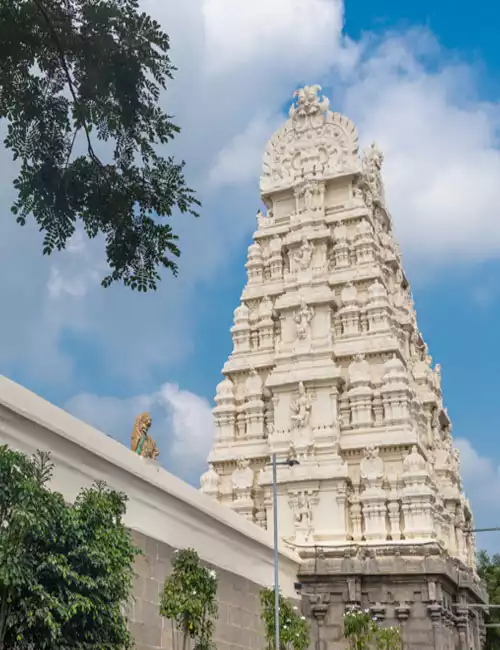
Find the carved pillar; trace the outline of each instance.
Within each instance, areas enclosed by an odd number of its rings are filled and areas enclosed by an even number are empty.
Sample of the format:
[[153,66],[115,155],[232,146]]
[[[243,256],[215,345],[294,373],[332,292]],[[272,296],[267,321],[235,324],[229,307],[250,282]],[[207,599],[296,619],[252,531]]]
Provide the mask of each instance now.
[[463,593],[459,593],[458,599],[460,603],[456,610],[456,625],[459,641],[459,650],[470,650],[468,645],[469,623],[469,614],[467,606],[467,596]]
[[248,459],[241,458],[237,460],[237,466],[231,477],[233,490],[233,501],[231,505],[236,512],[250,521],[253,521],[254,505],[252,495],[254,479],[254,475]]
[[365,219],[363,219],[356,228],[356,233],[354,237],[353,250],[357,265],[369,264],[373,263],[375,256],[376,245],[374,237],[373,229],[369,222]]
[[362,504],[362,508],[364,523],[364,536],[367,541],[374,540],[382,540],[387,538],[386,519],[386,494],[382,487],[382,483],[384,475],[384,464],[379,455],[378,448],[372,447],[368,447],[365,451],[365,456],[359,465],[364,487],[364,491],[361,493],[360,500]]
[[227,378],[218,384],[216,391],[215,401],[216,405],[212,412],[213,414],[216,431],[215,438],[215,442],[216,446],[226,446],[235,438],[236,410],[234,392],[234,386],[231,379]]
[[384,413],[386,422],[393,423],[408,421],[410,417],[410,402],[411,392],[409,388],[409,380],[407,371],[402,361],[395,355],[391,359],[384,364],[383,385],[381,389],[381,393],[384,406]]
[[401,513],[400,506],[399,496],[396,489],[392,489],[389,495],[387,504],[390,527],[390,535],[393,540],[401,540],[400,514]]
[[359,495],[359,488],[355,488],[355,489],[349,501],[350,506],[349,510],[350,514],[351,534],[354,541],[360,541],[362,538],[362,508]]
[[403,479],[405,486],[402,492],[402,508],[404,516],[404,534],[407,539],[416,538],[435,538],[434,513],[434,504],[435,500],[434,491],[431,486],[429,473],[426,467],[425,459],[420,455],[415,444],[403,463]]
[[233,342],[233,354],[244,354],[250,352],[250,335],[249,310],[247,306],[243,303],[234,310],[234,325],[231,329],[231,333]]
[[349,367],[349,387],[348,394],[351,410],[351,426],[356,427],[372,426],[372,396],[370,366],[364,355],[358,354]]
[[348,283],[341,292],[341,298],[342,306],[338,312],[338,316],[341,326],[342,336],[358,336],[360,332],[360,308],[358,300],[358,292],[352,283]]
[[433,632],[434,646],[435,650],[444,650],[443,644],[442,631],[442,607],[438,602],[434,602],[427,606],[428,614],[431,619]]
[[315,650],[323,650],[324,645],[325,645],[322,639],[322,631],[324,623],[330,604],[330,595],[327,593],[318,593],[310,596],[310,608],[312,616],[316,624],[315,637],[316,637],[315,644]]
[[366,306],[366,311],[368,322],[368,333],[376,333],[387,332],[390,328],[390,312],[389,301],[386,288],[377,280],[368,288],[368,302]]
[[333,264],[336,269],[348,268],[350,265],[350,248],[347,236],[347,230],[345,226],[341,225],[336,228],[334,232],[334,236],[335,240],[333,248]]
[[263,261],[260,246],[256,241],[248,248],[248,260],[245,266],[247,270],[248,280],[248,285],[258,285],[262,284],[263,278]]
[[259,307],[259,321],[258,325],[259,341],[259,349],[264,351],[267,350],[273,350],[274,346],[274,330],[275,324],[272,316],[273,312],[273,306],[272,301],[268,298],[264,298]]
[[402,650],[404,650],[406,646],[406,626],[410,613],[410,606],[406,603],[400,603],[394,609],[395,618],[399,622],[401,629]]
[[247,401],[245,405],[246,423],[246,437],[249,439],[264,439],[264,413],[263,390],[263,383],[258,373],[252,369],[245,385]]
[[282,246],[281,241],[279,237],[275,237],[271,240],[269,249],[270,251],[269,263],[270,277],[271,280],[281,280],[283,276],[283,267]]

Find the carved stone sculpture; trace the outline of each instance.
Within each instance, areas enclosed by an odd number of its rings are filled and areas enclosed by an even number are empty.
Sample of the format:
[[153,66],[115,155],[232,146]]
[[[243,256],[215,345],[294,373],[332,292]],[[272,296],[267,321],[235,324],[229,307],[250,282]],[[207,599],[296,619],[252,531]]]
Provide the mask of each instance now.
[[305,237],[303,237],[301,246],[294,252],[294,259],[297,265],[300,270],[305,270],[309,268],[311,261],[313,252],[313,248],[308,239]]
[[366,148],[364,152],[363,163],[363,178],[365,182],[365,200],[370,207],[375,203],[384,203],[384,193],[381,175],[381,171],[383,160],[383,154],[374,142],[370,147]]
[[362,478],[366,480],[370,484],[383,478],[384,474],[384,464],[379,455],[379,449],[372,445],[366,448],[364,457],[360,464],[360,470]]
[[310,338],[310,330],[311,322],[314,316],[314,309],[308,305],[302,297],[301,302],[301,306],[298,312],[294,316],[294,320],[296,324],[296,332],[298,340],[304,340]]
[[298,391],[299,394],[297,399],[291,405],[292,414],[291,418],[295,427],[300,429],[304,428],[308,424],[312,407],[312,403],[305,389],[303,382],[299,382]]
[[416,445],[413,445],[410,451],[406,457],[403,463],[404,471],[407,473],[411,473],[425,471],[426,465],[425,459],[419,454],[418,450]]
[[211,463],[208,470],[201,476],[200,481],[200,485],[201,491],[208,495],[217,498],[219,491],[219,486],[221,481],[221,477],[219,475],[215,470]]
[[146,412],[137,416],[131,436],[131,450],[135,452],[137,455],[154,460],[160,455],[155,440],[148,434],[152,423],[152,419],[150,414]]

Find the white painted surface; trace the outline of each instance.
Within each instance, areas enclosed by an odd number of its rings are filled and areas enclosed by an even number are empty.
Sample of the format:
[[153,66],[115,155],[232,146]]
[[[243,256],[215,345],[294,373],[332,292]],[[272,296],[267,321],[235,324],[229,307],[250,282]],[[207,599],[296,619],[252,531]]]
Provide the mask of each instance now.
[[[269,586],[273,583],[273,548],[270,533],[243,518],[231,510],[217,503],[154,463],[141,458],[119,443],[5,377],[0,376],[0,443],[30,454],[38,449],[51,451],[55,466],[52,488],[61,492],[71,502],[83,486],[90,486],[95,480],[104,480],[110,486],[127,494],[129,499],[125,521],[129,527],[175,548],[194,547],[203,559],[221,568],[252,580],[260,585]],[[280,554],[280,580],[283,593],[293,597],[299,557],[283,548]]]

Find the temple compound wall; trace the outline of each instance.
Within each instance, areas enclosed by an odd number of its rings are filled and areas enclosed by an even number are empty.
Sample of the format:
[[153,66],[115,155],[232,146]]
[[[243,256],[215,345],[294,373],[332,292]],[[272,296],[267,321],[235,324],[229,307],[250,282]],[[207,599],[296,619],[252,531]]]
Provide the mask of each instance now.
[[[137,558],[133,599],[128,609],[130,627],[139,650],[165,649],[180,650],[182,641],[173,630],[170,622],[159,616],[159,600],[175,549],[191,547],[216,571],[219,579],[219,617],[214,638],[219,649],[259,650],[266,646],[260,616],[259,591],[273,584],[273,547],[269,534],[170,474],[157,464],[142,458],[119,443],[4,377],[0,377],[0,443],[32,455],[38,449],[51,451],[55,469],[51,487],[64,495],[68,502],[72,502],[82,487],[90,487],[95,480],[104,480],[112,487],[127,494],[129,498],[125,520],[132,532],[135,543],[145,552]],[[297,596],[294,585],[300,560],[293,552],[284,548],[280,555],[280,582],[284,593],[292,598]]]
[[383,154],[375,143],[360,152],[357,130],[349,118],[331,110],[318,85],[298,89],[285,123],[272,135],[264,151],[260,185],[261,207],[246,264],[247,282],[234,312],[233,349],[222,370],[223,379],[216,388],[214,416],[216,433],[207,471],[201,478],[201,491],[267,531],[273,528],[272,476],[268,461],[274,453],[278,460],[278,525],[280,538],[303,558],[300,568],[304,600],[317,620],[324,648],[341,647],[342,613],[350,606],[369,608],[379,620],[404,626],[406,647],[478,650],[484,635],[481,609],[470,605],[484,603],[485,594],[476,575],[472,509],[462,489],[459,452],[453,446],[452,427],[442,394],[440,364],[434,362],[419,328],[413,298],[386,201],[382,174]]

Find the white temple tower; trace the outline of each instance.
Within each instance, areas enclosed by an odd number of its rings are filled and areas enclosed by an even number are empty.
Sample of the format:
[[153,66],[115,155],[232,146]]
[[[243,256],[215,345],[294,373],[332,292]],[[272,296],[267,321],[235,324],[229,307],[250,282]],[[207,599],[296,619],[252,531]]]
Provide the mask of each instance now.
[[[328,110],[328,100],[321,95],[319,86],[310,86],[297,91],[287,122],[271,137],[264,155],[260,192],[268,214],[257,213],[258,227],[248,251],[248,281],[234,314],[233,352],[223,368],[224,380],[218,385],[215,410],[216,438],[209,458],[210,470],[201,478],[202,490],[264,528],[272,528],[270,453],[276,452],[279,459],[298,458],[299,466],[278,468],[279,535],[310,563],[311,603],[320,603],[329,589],[318,587],[318,573],[326,575],[330,570],[318,570],[318,558],[345,574],[342,603],[360,602],[376,607],[369,593],[363,600],[363,577],[371,574],[363,563],[380,555],[394,566],[407,552],[415,563],[431,556],[444,562],[432,582],[424,575],[427,608],[444,599],[440,585],[451,565],[463,568],[473,585],[465,595],[450,592],[450,606],[460,598],[466,601],[483,598],[474,573],[475,550],[470,506],[462,491],[457,450],[452,445],[451,424],[442,400],[440,364],[434,365],[418,328],[412,297],[386,204],[381,173],[383,155],[375,144],[359,155],[357,129],[348,118]],[[468,635],[465,648],[479,647],[482,617],[476,616],[473,644]],[[403,614],[413,597],[395,599]],[[385,611],[387,603],[379,593],[376,605]],[[387,590],[387,575],[377,588]]]

